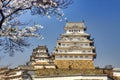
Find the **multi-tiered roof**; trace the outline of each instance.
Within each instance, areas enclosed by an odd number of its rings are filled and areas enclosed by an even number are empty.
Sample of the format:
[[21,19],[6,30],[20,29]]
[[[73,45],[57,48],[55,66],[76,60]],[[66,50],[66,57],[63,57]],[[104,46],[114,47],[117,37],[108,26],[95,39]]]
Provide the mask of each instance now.
[[30,59],[30,63],[34,69],[38,69],[49,68],[55,68],[55,65],[54,65],[52,60],[48,52],[48,48],[45,46],[38,46],[37,48],[33,49],[33,52]]
[[38,46],[37,48],[33,49],[33,52],[31,57],[30,60],[34,66],[35,63],[36,64],[47,64],[49,60],[49,55],[48,50],[46,46]]
[[[57,40],[57,44],[53,52],[55,57],[55,61],[57,64],[61,62],[57,62],[60,60],[77,60],[81,61],[79,60],[85,60],[83,61],[88,60],[93,61],[96,56],[94,44],[92,43],[94,43],[92,39],[90,39],[90,34],[85,33],[86,29],[86,25],[85,27],[84,22],[67,22],[65,28],[64,27],[65,32],[65,34],[64,32],[61,36],[60,34],[60,39]],[[70,63],[73,64],[73,63],[74,62]]]

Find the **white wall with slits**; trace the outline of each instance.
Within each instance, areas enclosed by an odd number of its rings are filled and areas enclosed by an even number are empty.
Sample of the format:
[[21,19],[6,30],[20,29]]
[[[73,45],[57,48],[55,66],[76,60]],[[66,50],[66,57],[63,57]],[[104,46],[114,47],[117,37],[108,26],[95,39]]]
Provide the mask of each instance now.
[[112,80],[110,79],[106,76],[91,76],[87,75],[89,76],[66,76],[58,77],[54,77],[42,78],[38,77],[40,78],[36,77],[38,78],[34,78],[34,80],[82,80],[80,79],[85,80]]

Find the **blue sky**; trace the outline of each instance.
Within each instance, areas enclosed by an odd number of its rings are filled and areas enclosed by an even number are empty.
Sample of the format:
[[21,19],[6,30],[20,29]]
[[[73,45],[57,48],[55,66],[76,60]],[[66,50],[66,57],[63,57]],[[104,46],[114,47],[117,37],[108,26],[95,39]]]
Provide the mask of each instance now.
[[[95,40],[95,44],[96,48],[97,56],[95,60],[95,66],[98,66],[103,67],[110,64],[114,66],[115,67],[120,67],[120,34],[120,0],[72,0],[75,2],[66,9],[64,11],[65,15],[68,19],[68,21],[73,22],[79,22],[83,20],[85,21],[85,25],[87,26],[87,33],[91,34],[91,38],[94,38]],[[3,66],[8,64],[12,64],[12,66],[16,66],[21,64],[25,64],[28,60],[29,62],[29,57],[32,53],[32,49],[37,47],[39,45],[47,45],[48,49],[49,47],[49,52],[52,52],[54,47],[56,46],[56,42],[59,37],[60,34],[64,33],[64,29],[63,29],[65,25],[65,21],[60,22],[54,17],[50,19],[46,18],[48,17],[38,16],[33,16],[29,17],[29,12],[28,14],[21,17],[22,20],[23,18],[23,21],[27,21],[32,20],[31,25],[34,22],[38,23],[44,26],[44,28],[45,29],[41,30],[41,35],[45,36],[43,40],[34,39],[30,39],[30,41],[32,44],[32,46],[28,48],[27,47],[23,53],[17,52],[16,52],[14,57],[4,57],[0,62],[1,63],[0,66]]]

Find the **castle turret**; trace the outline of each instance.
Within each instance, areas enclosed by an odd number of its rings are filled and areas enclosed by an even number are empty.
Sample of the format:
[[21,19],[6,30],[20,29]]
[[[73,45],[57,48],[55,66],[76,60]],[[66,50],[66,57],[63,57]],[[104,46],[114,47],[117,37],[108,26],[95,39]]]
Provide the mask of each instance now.
[[46,46],[38,46],[37,48],[33,49],[33,51],[32,55],[30,59],[32,65],[41,64],[48,64],[49,60],[49,55],[48,50]]
[[33,52],[30,58],[30,64],[34,69],[38,69],[49,68],[55,68],[56,67],[53,62],[53,61],[50,56],[48,52],[48,48],[45,46],[38,46],[37,48],[33,49]]
[[94,69],[94,65],[93,63],[96,56],[96,54],[93,40],[91,39],[90,38],[90,34],[85,33],[86,29],[86,25],[85,27],[84,22],[67,22],[65,27],[64,29],[65,31],[66,32],[61,35],[60,34],[60,39],[57,40],[57,44],[55,48],[54,49],[53,54],[55,58],[54,63],[55,61],[55,63],[58,67],[59,68],[79,68],[84,69],[82,68],[87,69]]

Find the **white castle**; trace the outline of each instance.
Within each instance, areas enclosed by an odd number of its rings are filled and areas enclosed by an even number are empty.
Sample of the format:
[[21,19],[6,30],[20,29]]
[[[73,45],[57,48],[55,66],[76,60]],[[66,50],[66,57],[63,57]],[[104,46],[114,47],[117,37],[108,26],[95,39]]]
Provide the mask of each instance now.
[[67,22],[65,27],[64,29],[65,31],[66,32],[61,35],[60,34],[60,38],[57,42],[57,44],[53,52],[54,57],[55,55],[55,59],[54,61],[56,65],[60,68],[69,68],[67,67],[76,68],[87,68],[91,69],[95,68],[93,62],[96,57],[96,54],[93,40],[91,39],[90,38],[90,34],[85,33],[86,27],[83,22]]
[[[90,38],[90,34],[85,33],[86,27],[83,22],[77,22],[79,23],[71,22],[67,22],[65,27],[64,29],[65,31],[66,32],[61,35],[60,34],[60,39],[57,40],[57,44],[51,56],[49,55],[48,50],[46,46],[39,46],[35,49],[33,49],[33,51],[32,55],[30,59],[30,61],[34,67],[39,68],[41,67],[42,69],[42,65],[41,64],[48,66],[49,65],[50,67],[51,63],[50,61],[52,61],[57,68],[65,68],[82,69],[92,69],[96,68],[94,66],[94,59],[96,58],[96,54],[93,40],[91,39]],[[54,66],[53,68],[55,68]]]

